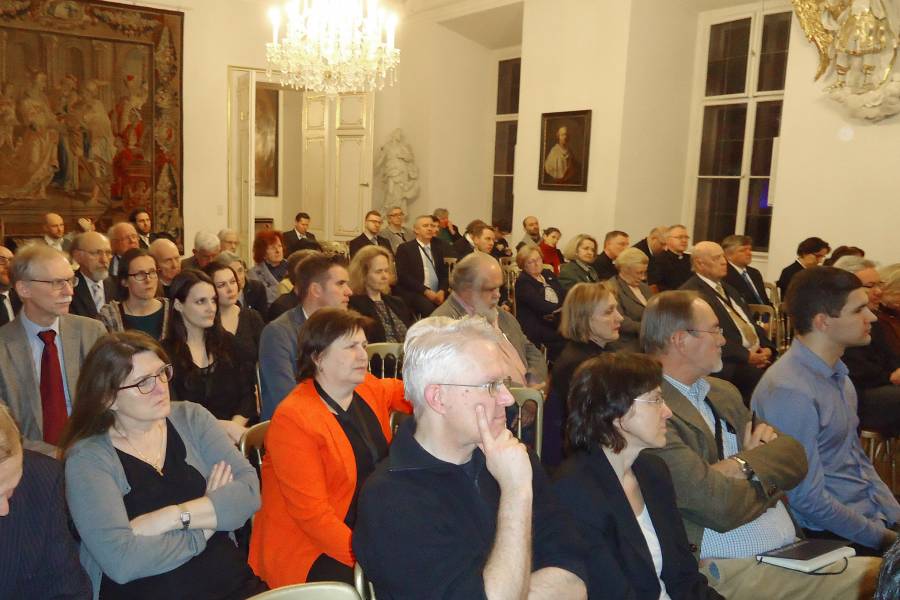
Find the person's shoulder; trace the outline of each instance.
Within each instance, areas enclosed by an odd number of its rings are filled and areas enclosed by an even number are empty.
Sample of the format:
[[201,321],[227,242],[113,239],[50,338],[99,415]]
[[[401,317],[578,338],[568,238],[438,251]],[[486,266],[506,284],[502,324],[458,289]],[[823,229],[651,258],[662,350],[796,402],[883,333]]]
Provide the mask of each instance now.
[[640,471],[648,475],[651,480],[655,481],[671,479],[668,467],[664,459],[654,454],[647,452],[641,452],[635,460],[633,464],[633,469]]
[[98,320],[91,318],[73,314],[65,314],[60,316],[61,323],[63,323],[70,327],[74,327],[80,330],[93,330],[99,332],[106,333],[106,331],[102,324]]
[[740,392],[734,384],[726,380],[710,376],[703,378],[710,384],[710,395],[714,395],[718,401],[726,401],[736,405],[738,404],[743,405],[742,397]]
[[56,459],[38,452],[26,449],[23,449],[23,481],[27,477],[45,481],[50,481],[61,476],[63,469],[63,463]]

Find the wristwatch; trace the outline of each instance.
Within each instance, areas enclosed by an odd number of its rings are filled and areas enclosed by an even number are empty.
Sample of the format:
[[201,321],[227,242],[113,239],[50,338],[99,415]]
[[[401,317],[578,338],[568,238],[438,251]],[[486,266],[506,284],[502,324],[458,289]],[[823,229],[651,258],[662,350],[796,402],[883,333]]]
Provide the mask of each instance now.
[[182,525],[182,530],[188,530],[190,526],[191,520],[191,513],[188,511],[183,509],[183,507],[179,505],[180,514],[179,518]]
[[749,480],[755,476],[755,472],[746,460],[736,455],[729,457],[734,460],[739,464],[741,471],[746,477]]

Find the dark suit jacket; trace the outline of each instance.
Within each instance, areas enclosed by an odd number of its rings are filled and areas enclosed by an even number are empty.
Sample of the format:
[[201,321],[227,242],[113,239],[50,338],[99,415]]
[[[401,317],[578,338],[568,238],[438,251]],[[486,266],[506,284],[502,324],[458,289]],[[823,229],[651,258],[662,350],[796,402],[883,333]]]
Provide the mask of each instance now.
[[[583,540],[588,544],[588,596],[590,600],[658,600],[661,591],[650,552],[637,520],[616,474],[603,451],[598,448],[589,453],[580,451],[562,464],[554,487],[560,502],[576,517]],[[677,508],[673,483],[665,462],[656,456],[641,453],[632,466],[659,542],[662,555],[662,579],[672,600],[718,599],[722,597],[710,587],[690,549],[684,526]]]
[[[695,275],[682,285],[680,289],[697,291],[701,296],[711,307],[715,313],[722,328],[726,343],[722,350],[723,361],[744,364],[748,362],[749,352],[743,345],[740,331],[727,310],[721,303],[717,294],[709,285]],[[735,289],[726,283],[723,283],[723,287],[728,297],[743,309],[747,317],[751,316],[749,308]],[[775,355],[775,346],[769,339],[765,331],[754,322],[753,325],[760,340],[760,346],[770,348],[773,352],[773,360]]]
[[569,340],[561,353],[553,365],[550,381],[550,393],[553,397],[555,402],[560,403],[564,408],[564,412],[567,413],[567,402],[570,383],[575,370],[585,361],[601,354],[607,350],[593,342],[580,342]]
[[69,528],[64,493],[64,481],[62,463],[54,459],[26,449],[23,454],[23,476],[10,501],[10,513],[0,520],[0,598],[7,599],[76,600],[90,600],[92,596],[91,583],[79,562],[78,547]]
[[474,248],[464,236],[456,240],[455,240],[452,247],[455,258],[461,259],[474,252]]
[[268,313],[268,300],[265,285],[259,281],[247,278],[243,292],[244,301],[247,305],[243,308],[251,308],[257,311],[260,315],[265,317]]
[[[386,333],[375,307],[374,301],[365,294],[354,294],[349,300],[349,308],[354,310],[372,319],[373,323],[366,331],[366,335],[368,343],[376,343],[387,342]],[[399,318],[408,329],[415,321],[411,312],[402,299],[395,296],[383,294],[382,300],[395,316]]]
[[[75,287],[72,301],[70,305],[69,313],[99,320],[99,316],[89,286],[83,273],[76,271],[76,276],[79,280],[79,284]],[[111,277],[107,277],[102,283],[106,302],[110,302],[117,299],[117,295],[118,287],[115,279]]]
[[657,270],[659,291],[672,290],[677,290],[692,276],[691,259],[690,254],[686,253],[679,257],[674,253],[668,250],[664,250],[657,258]]
[[[620,338],[617,344],[617,349],[626,349],[634,351],[639,351],[638,341],[645,305],[640,302],[632,290],[621,278],[617,276],[606,283],[615,296],[618,302],[618,310],[623,317],[620,329]],[[640,282],[638,286],[645,299],[649,301],[653,294],[647,283]]]
[[847,347],[841,359],[848,368],[850,377],[858,391],[870,388],[892,385],[889,379],[894,370],[900,368],[900,356],[894,353],[886,341],[886,324],[880,320],[871,324],[871,343],[865,346]]
[[294,251],[305,249],[310,249],[319,251],[323,250],[313,234],[308,232],[303,240],[297,237],[296,231],[293,228],[283,233],[284,251],[284,256],[289,257]]
[[[372,243],[365,233],[361,233],[360,235],[353,239],[348,243],[350,255],[351,258],[362,248],[368,245],[372,245]],[[378,245],[385,248],[393,254],[390,242],[385,238],[379,235],[376,239]]]
[[18,314],[21,309],[22,305],[21,301],[13,287],[9,291],[9,298],[13,313],[12,317],[8,315],[5,310],[0,311],[0,326],[4,325],[14,318]]
[[276,319],[289,310],[299,305],[299,299],[295,293],[292,291],[281,295],[273,302],[269,306],[265,319],[267,323]]
[[789,284],[794,275],[802,271],[805,268],[796,260],[783,269],[777,282],[777,286],[779,290],[782,299],[785,298]]
[[557,320],[550,321],[544,318],[561,308],[565,294],[558,280],[550,270],[544,270],[542,274],[547,284],[556,292],[559,302],[555,304],[545,301],[544,285],[533,277],[525,273],[520,274],[515,283],[516,317],[519,322],[524,333],[533,344],[562,343],[564,340],[557,330]]
[[[416,239],[398,246],[396,256],[396,267],[398,278],[396,286],[402,292],[417,294],[424,294],[425,287],[423,282],[425,273],[424,260],[419,249],[419,243]],[[446,254],[444,244],[433,239],[431,243],[431,250],[439,283],[439,289],[446,291],[449,287],[449,279],[448,268],[444,261]]]
[[617,275],[617,270],[611,258],[603,251],[601,250],[599,255],[595,260],[592,265],[597,274],[600,281],[604,281]]
[[635,244],[633,247],[641,250],[649,259],[647,275],[647,285],[657,285],[659,281],[659,276],[658,269],[659,267],[657,258],[652,253],[649,247],[647,238],[645,237]]
[[[761,303],[756,298],[746,281],[730,263],[727,266],[728,270],[723,282],[730,285],[738,291],[738,292],[746,304],[756,304]],[[746,270],[763,304],[772,305],[767,295],[763,278],[760,271],[749,265]]]

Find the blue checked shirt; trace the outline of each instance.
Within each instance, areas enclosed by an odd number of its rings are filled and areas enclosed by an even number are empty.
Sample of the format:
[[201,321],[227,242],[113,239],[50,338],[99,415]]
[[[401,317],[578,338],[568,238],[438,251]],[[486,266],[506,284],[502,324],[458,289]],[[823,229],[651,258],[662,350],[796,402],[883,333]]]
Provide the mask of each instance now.
[[[795,527],[783,502],[779,502],[754,520],[734,529],[721,533],[711,529],[704,529],[700,552],[700,559],[715,558],[747,558],[782,547],[796,540]],[[710,389],[710,384],[702,378],[688,386],[664,374],[665,379],[692,403],[713,433],[715,429],[713,412],[705,400]],[[728,424],[722,419],[723,454],[726,458],[738,453],[739,449],[736,435],[728,431]]]

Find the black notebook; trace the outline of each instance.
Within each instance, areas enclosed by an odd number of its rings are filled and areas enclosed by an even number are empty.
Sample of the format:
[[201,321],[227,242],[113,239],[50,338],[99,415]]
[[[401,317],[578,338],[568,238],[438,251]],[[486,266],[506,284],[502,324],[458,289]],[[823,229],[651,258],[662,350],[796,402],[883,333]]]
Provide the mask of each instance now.
[[847,545],[845,540],[806,539],[798,541],[778,549],[757,556],[757,559],[763,562],[790,569],[809,573],[820,569],[843,558],[848,558],[855,555],[855,550]]

